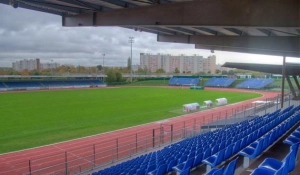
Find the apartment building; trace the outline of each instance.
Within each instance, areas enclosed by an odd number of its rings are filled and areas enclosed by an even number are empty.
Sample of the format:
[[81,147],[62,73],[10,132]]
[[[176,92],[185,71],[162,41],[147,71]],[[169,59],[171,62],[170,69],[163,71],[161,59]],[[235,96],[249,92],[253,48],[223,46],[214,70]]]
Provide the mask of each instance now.
[[151,72],[156,72],[157,69],[162,69],[167,73],[174,73],[176,69],[181,73],[190,73],[192,74],[202,72],[211,73],[215,73],[216,67],[216,57],[214,56],[210,56],[207,58],[203,58],[203,56],[196,55],[190,56],[183,55],[175,56],[167,54],[160,54],[154,55],[142,53],[140,55],[140,63],[141,67],[148,67],[146,68]]
[[18,61],[12,63],[12,68],[17,71],[28,70],[40,70],[40,59],[31,59],[29,60],[26,59]]

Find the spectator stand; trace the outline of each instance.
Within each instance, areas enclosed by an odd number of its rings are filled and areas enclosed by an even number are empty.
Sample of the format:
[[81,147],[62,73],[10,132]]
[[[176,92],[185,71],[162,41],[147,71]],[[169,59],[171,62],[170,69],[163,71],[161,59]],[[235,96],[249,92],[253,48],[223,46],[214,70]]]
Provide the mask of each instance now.
[[200,105],[197,103],[191,103],[189,104],[184,104],[183,107],[183,112],[190,113],[188,112],[197,111],[200,109]]
[[201,77],[195,76],[173,76],[169,81],[169,86],[194,86],[198,85],[199,81],[199,78]]
[[203,107],[207,108],[211,108],[213,106],[213,102],[211,100],[207,100],[203,102]]
[[214,78],[208,79],[210,80],[206,82],[205,85],[205,86],[210,87],[221,87],[225,88],[230,86],[236,79],[232,78],[218,78],[212,77]]
[[219,98],[217,99],[216,100],[216,106],[222,106],[228,104],[228,102],[226,98]]
[[258,78],[256,79],[249,79],[245,81],[244,81],[236,86],[237,88],[248,89],[262,89],[269,85],[270,84],[275,80],[273,79],[262,79]]

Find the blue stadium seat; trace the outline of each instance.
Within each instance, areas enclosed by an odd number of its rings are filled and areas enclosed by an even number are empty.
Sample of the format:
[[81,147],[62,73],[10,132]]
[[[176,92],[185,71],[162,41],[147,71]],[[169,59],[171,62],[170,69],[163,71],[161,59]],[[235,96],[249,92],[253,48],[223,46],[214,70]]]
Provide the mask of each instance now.
[[165,171],[169,172],[173,170],[172,168],[177,165],[177,160],[175,159],[170,162],[169,163],[167,167],[167,170]]
[[136,175],[145,175],[145,169],[138,169],[136,173]]
[[234,144],[230,144],[229,146],[225,148],[224,158],[225,160],[231,157],[232,156],[232,152]]
[[188,160],[187,161],[180,164],[174,167],[173,166],[173,171],[174,169],[177,173],[181,174],[180,173],[187,169],[190,170],[194,160],[194,158],[192,158]]
[[203,159],[202,160],[203,156],[203,153],[201,153],[197,155],[196,154],[192,167],[195,167],[200,165]]
[[160,165],[158,169],[155,170],[148,173],[148,175],[164,175],[166,172],[167,168],[167,164],[164,164]]
[[274,171],[275,170],[264,168],[260,168],[254,169],[254,171],[249,175],[287,175],[287,174],[286,170],[285,173],[283,173],[285,169],[284,170],[285,164],[284,162],[279,169]]
[[252,158],[256,158],[262,151],[262,147],[265,139],[260,139],[259,141],[255,142],[248,146],[246,148],[239,152],[239,154],[244,156],[247,157]]
[[178,174],[181,175],[190,175],[190,169],[186,169],[182,171]]
[[223,174],[224,175],[233,175],[235,171],[238,158],[239,157],[236,158],[229,163],[225,168]]
[[213,155],[202,161],[203,163],[208,165],[212,167],[214,167],[218,165],[222,162],[224,157],[225,149],[223,149],[221,150],[217,153]]
[[300,138],[296,137],[292,135],[291,135],[287,137],[283,142],[290,145],[296,144],[300,142]]
[[223,175],[224,167],[223,167],[219,169],[218,168],[214,168],[207,173],[205,174],[208,175]]

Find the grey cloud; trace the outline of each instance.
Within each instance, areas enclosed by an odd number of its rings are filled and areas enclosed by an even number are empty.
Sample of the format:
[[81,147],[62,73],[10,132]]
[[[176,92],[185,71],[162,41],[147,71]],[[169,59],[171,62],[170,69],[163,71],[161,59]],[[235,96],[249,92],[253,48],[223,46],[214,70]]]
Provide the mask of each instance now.
[[199,50],[195,50],[193,45],[170,43],[161,43],[156,41],[156,35],[144,32],[137,32],[133,30],[117,27],[61,27],[61,17],[44,13],[23,9],[19,8],[15,9],[7,5],[0,5],[0,66],[11,66],[11,62],[21,59],[27,59],[40,58],[42,62],[49,62],[52,60],[61,64],[72,64],[79,65],[92,66],[103,63],[103,58],[102,53],[105,53],[105,65],[114,66],[126,66],[128,57],[130,57],[130,44],[128,41],[130,36],[134,37],[134,42],[132,46],[133,54],[133,64],[139,64],[139,56],[141,52],[148,53],[171,53],[176,50],[178,52],[192,49],[194,53],[199,53]]

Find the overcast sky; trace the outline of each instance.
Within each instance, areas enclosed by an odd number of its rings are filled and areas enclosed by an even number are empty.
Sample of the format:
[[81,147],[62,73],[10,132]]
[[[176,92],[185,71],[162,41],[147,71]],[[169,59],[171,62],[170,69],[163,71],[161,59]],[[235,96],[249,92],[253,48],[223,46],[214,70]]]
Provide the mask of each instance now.
[[[19,8],[15,9],[8,5],[0,4],[0,67],[11,67],[12,62],[22,59],[29,59],[40,58],[42,63],[54,61],[63,64],[68,64],[88,66],[93,66],[104,63],[102,53],[105,53],[104,61],[106,66],[126,66],[128,57],[130,57],[130,44],[128,40],[130,36],[134,37],[133,50],[133,64],[139,64],[139,53],[150,53],[155,54],[159,53],[177,55],[181,54],[190,55],[196,54],[206,57],[212,54],[207,50],[194,49],[194,45],[190,44],[163,43],[156,41],[156,35],[144,32],[138,32],[133,30],[116,27],[62,27],[61,17],[45,13]],[[217,63],[232,62],[246,62],[269,63],[273,63],[282,64],[282,58],[280,57],[257,55],[214,51],[217,58]],[[300,59],[296,59],[288,58],[288,61],[299,63]]]

